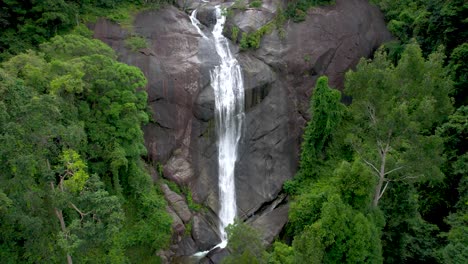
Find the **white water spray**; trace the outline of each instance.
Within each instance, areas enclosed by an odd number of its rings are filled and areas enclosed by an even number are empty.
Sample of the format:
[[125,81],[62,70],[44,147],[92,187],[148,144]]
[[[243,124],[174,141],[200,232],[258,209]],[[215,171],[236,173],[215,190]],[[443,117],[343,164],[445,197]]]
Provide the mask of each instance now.
[[215,97],[215,115],[216,127],[218,135],[219,193],[220,209],[219,215],[220,221],[219,227],[222,241],[219,247],[224,248],[227,243],[227,237],[225,229],[228,225],[233,223],[237,213],[235,189],[235,163],[237,159],[237,149],[242,130],[242,123],[244,116],[244,91],[241,68],[237,60],[232,56],[227,39],[222,34],[226,18],[221,13],[219,6],[216,6],[216,15],[217,21],[212,32],[217,53],[221,59],[221,64],[215,67],[211,74],[211,83],[214,89]]
[[197,18],[196,19],[197,9],[193,10],[190,16],[190,18],[192,25],[194,25],[198,32],[204,39],[208,39],[207,37],[202,31],[199,27],[201,24]]
[[[237,158],[237,151],[238,145],[241,135],[244,116],[244,90],[241,69],[238,62],[233,56],[229,48],[228,40],[222,34],[226,18],[221,13],[220,7],[216,5],[215,9],[217,22],[212,32],[214,45],[217,53],[220,57],[221,63],[211,71],[211,84],[214,89],[215,99],[215,120],[218,139],[218,158],[219,200],[220,206],[219,217],[220,221],[219,225],[219,229],[221,236],[221,243],[214,247],[224,248],[227,244],[227,235],[225,229],[228,225],[233,223],[237,213],[235,189],[235,165]],[[192,23],[197,29],[201,35],[206,37],[198,26],[195,9],[191,16]],[[196,253],[198,256],[206,255],[209,251]]]

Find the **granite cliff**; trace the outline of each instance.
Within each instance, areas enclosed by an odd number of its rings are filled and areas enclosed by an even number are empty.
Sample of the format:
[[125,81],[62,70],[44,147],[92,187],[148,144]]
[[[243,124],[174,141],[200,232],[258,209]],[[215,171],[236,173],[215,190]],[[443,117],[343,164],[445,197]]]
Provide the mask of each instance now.
[[[231,47],[242,67],[246,93],[246,106],[245,128],[239,148],[239,158],[236,168],[236,185],[238,216],[262,231],[264,241],[269,244],[281,231],[287,220],[288,198],[281,192],[283,181],[293,178],[298,166],[298,156],[302,130],[308,118],[309,98],[316,80],[321,74],[329,77],[331,86],[342,89],[345,72],[356,65],[360,57],[369,57],[377,47],[391,38],[380,11],[365,0],[337,0],[333,6],[310,9],[305,21],[300,23],[285,21],[281,34],[276,29],[264,36],[259,49],[240,52],[236,44]],[[188,13],[196,7],[199,11],[199,19],[203,25],[203,30],[208,34],[215,22],[212,13],[214,3],[191,1],[178,1],[179,8],[170,6],[154,11],[145,11],[136,15],[132,29],[127,29],[107,20],[99,20],[94,26],[95,37],[107,43],[118,52],[120,61],[139,67],[148,79],[147,91],[154,121],[144,128],[146,146],[148,150],[148,162],[152,167],[154,180],[163,177],[175,183],[190,194],[189,199],[162,183],[162,188],[169,205],[168,210],[173,217],[173,243],[169,250],[160,254],[166,261],[173,262],[201,250],[207,250],[219,242],[217,227],[218,202],[216,137],[214,127],[214,94],[210,82],[210,71],[219,60],[212,46],[203,38],[191,24]],[[235,26],[242,32],[254,32],[275,18],[279,8],[285,8],[286,0],[264,0],[261,8],[237,10],[227,18],[226,35],[231,36],[230,31]],[[136,51],[130,50],[125,44],[126,38],[136,34],[147,39],[150,46]],[[203,260],[206,263],[218,262],[223,254],[214,254]],[[198,210],[190,210],[190,199],[202,207]],[[156,167],[162,168],[163,175],[158,175]]]

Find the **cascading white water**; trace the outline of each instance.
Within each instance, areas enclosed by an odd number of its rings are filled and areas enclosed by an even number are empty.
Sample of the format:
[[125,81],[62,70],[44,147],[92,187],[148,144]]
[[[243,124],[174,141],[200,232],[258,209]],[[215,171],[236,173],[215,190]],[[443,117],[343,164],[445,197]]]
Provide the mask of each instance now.
[[[227,244],[227,235],[225,229],[228,225],[233,223],[237,213],[235,186],[235,165],[237,158],[237,147],[241,136],[244,113],[244,91],[243,82],[240,65],[233,56],[229,48],[228,40],[222,34],[226,18],[222,15],[220,7],[216,5],[215,9],[217,21],[212,32],[212,40],[221,63],[211,71],[211,84],[214,89],[215,99],[215,120],[218,139],[218,158],[219,200],[220,206],[219,217],[220,221],[219,225],[219,229],[221,236],[221,243],[215,247],[224,248]],[[191,19],[192,23],[204,38],[207,38],[200,29],[195,10],[192,12]],[[210,251],[206,251],[195,254],[201,256]]]
[[227,39],[222,34],[226,17],[222,15],[219,6],[215,8],[217,21],[212,32],[216,50],[221,60],[221,64],[215,67],[211,74],[211,83],[214,89],[215,99],[215,118],[218,137],[218,164],[219,194],[220,210],[219,214],[220,222],[219,226],[222,240],[220,247],[223,248],[227,245],[227,237],[225,229],[228,225],[233,223],[236,216],[237,211],[235,189],[235,163],[237,159],[237,149],[242,130],[242,123],[244,115],[244,91],[241,68],[237,60],[232,56]]
[[204,39],[208,39],[207,37],[202,31],[199,27],[200,23],[198,19],[196,18],[197,10],[193,10],[190,16],[190,18],[192,25],[194,25],[198,32]]

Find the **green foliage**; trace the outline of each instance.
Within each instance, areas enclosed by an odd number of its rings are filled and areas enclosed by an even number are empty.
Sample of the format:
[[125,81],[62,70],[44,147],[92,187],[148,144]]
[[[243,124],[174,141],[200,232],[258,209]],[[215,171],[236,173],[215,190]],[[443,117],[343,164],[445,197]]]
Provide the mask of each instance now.
[[382,0],[373,0],[381,8],[385,15],[390,31],[404,43],[409,43],[411,38],[416,38],[422,47],[423,51],[427,54],[436,50],[439,45],[444,45],[450,51],[465,42],[468,36],[468,32],[465,29],[467,24],[466,15],[468,11],[468,6],[465,1],[461,0],[447,1],[440,1],[406,0],[402,1]]
[[311,98],[311,104],[309,111],[311,114],[311,119],[307,124],[303,137],[303,142],[301,146],[302,151],[301,153],[300,174],[308,178],[312,174],[314,165],[316,164],[317,160],[324,160],[326,157],[326,149],[332,139],[333,133],[341,122],[345,109],[344,105],[340,103],[341,95],[339,91],[331,89],[328,85],[328,78],[325,76],[321,76],[317,81],[314,92]]
[[249,7],[252,8],[260,8],[262,5],[262,1],[258,0],[253,0],[255,1],[250,2]]
[[406,48],[398,65],[394,67],[384,52],[378,50],[372,62],[361,60],[355,72],[348,72],[346,76],[346,92],[354,98],[350,110],[354,120],[350,128],[348,139],[350,143],[362,159],[379,179],[379,184],[374,195],[374,206],[378,201],[384,192],[382,179],[397,181],[408,179],[414,180],[437,180],[443,177],[440,171],[442,143],[440,137],[431,133],[434,127],[442,123],[452,110],[450,94],[452,87],[452,82],[447,75],[447,71],[442,65],[444,56],[441,51],[431,54],[427,60],[423,59],[420,48],[415,44],[410,44]]
[[188,207],[192,211],[198,212],[202,209],[202,205],[199,204],[194,202],[193,200],[192,193],[190,190],[187,190],[186,198]]
[[133,23],[133,15],[139,10],[159,8],[160,6],[172,2],[164,0],[109,0],[89,1],[61,0],[27,1],[9,0],[0,2],[0,8],[2,12],[0,16],[0,24],[2,27],[0,34],[0,61],[4,60],[25,51],[36,47],[40,44],[59,34],[63,34],[69,32],[75,27],[91,22],[95,21],[97,17],[106,17],[111,20],[130,30]]
[[237,41],[239,32],[239,28],[237,26],[233,26],[231,30],[232,31],[231,36],[231,40],[233,41]]
[[248,0],[235,0],[234,4],[228,9],[236,9],[243,10],[247,9],[247,5],[246,1]]
[[[274,19],[267,23],[257,30],[251,33],[243,32],[242,33],[239,43],[241,50],[253,49],[257,49],[260,47],[261,41],[264,35],[269,34],[274,30],[278,30],[279,34],[283,34],[283,29],[282,29],[285,19],[283,12],[279,9]],[[232,38],[233,41],[237,41],[237,38]],[[236,26],[231,30],[236,30]],[[236,32],[236,37],[238,34]]]
[[[465,176],[461,181],[458,190],[460,194],[460,199],[457,205],[457,212],[453,214],[448,217],[448,223],[450,224],[451,228],[447,235],[448,241],[449,243],[441,250],[442,256],[444,263],[465,263],[468,259],[468,190],[468,180]],[[468,165],[467,159],[465,157],[465,161]]]
[[[447,192],[457,185],[462,174],[466,172],[464,134],[466,118],[463,108],[448,119],[451,120],[436,131],[436,127],[444,123],[452,110],[451,99],[452,82],[447,67],[443,66],[444,55],[442,48],[424,59],[418,45],[411,43],[406,46],[396,67],[382,49],[377,51],[372,61],[361,60],[355,71],[347,73],[345,82],[346,92],[354,99],[346,112],[340,102],[339,94],[333,96],[324,78],[320,80],[311,99],[311,119],[306,128],[302,146],[300,170],[295,180],[285,183],[285,190],[292,195],[289,214],[288,234],[293,237],[292,254],[288,248],[282,248],[284,258],[294,256],[294,263],[360,263],[364,262],[377,263],[384,261],[391,263],[435,262],[440,258],[447,262],[449,255],[456,259],[464,260],[462,242],[456,240],[445,248],[438,251],[444,240],[438,236],[438,227],[422,218],[419,211],[426,216],[437,203],[438,199],[447,199],[443,187],[437,194],[434,187],[442,183],[443,174],[440,169],[443,164],[442,151],[444,147],[453,151],[446,152],[448,160],[444,170],[453,175],[450,180],[445,180]],[[462,209],[452,218],[453,234],[464,234],[462,213]],[[273,248],[272,256],[276,254]]]
[[335,172],[337,179],[336,187],[344,202],[348,204],[357,210],[367,209],[371,203],[372,197],[372,192],[376,182],[370,170],[366,167],[364,163],[358,159],[355,159],[352,164],[346,161],[342,161],[340,165]]
[[141,49],[147,48],[148,46],[147,40],[143,37],[139,36],[132,36],[125,40],[125,46],[134,52],[135,52]]
[[273,244],[273,248],[272,252],[268,255],[268,259],[267,263],[272,264],[291,264],[295,263],[294,260],[294,250],[292,247],[285,244],[281,242],[275,241]]
[[330,5],[335,3],[335,1],[333,0],[296,0],[289,3],[285,12],[287,18],[292,19],[295,23],[304,21],[307,14],[308,9],[309,9],[316,6],[323,5]]
[[468,105],[468,62],[467,64],[468,58],[468,43],[464,43],[454,49],[450,57],[450,62],[449,66],[453,75],[454,85],[454,96],[456,100],[456,106],[460,106],[461,104]]
[[[122,263],[135,260],[128,254],[131,248],[138,248],[154,259],[154,252],[166,246],[170,238],[171,220],[165,210],[166,206],[165,199],[158,194],[142,164],[141,155],[146,154],[141,126],[149,120],[146,111],[147,94],[142,89],[147,82],[139,69],[117,62],[115,53],[103,43],[78,35],[66,35],[52,38],[51,42],[40,44],[40,52],[31,51],[14,57],[1,65],[0,72],[0,176],[0,210],[7,213],[0,216],[0,257],[7,262],[64,262],[66,255],[70,255],[77,262],[103,262]],[[123,205],[134,210],[122,209]]]
[[73,193],[78,193],[82,191],[86,182],[89,178],[86,165],[80,157],[78,153],[73,150],[64,150],[61,159],[61,164],[64,168],[59,168],[59,174],[65,177],[63,184],[68,189]]
[[418,212],[418,196],[413,185],[409,183],[401,183],[393,185],[383,197],[379,206],[385,215],[386,223],[382,233],[383,255],[386,263],[412,263],[416,262],[433,263],[436,261],[435,257],[436,249],[442,241],[437,238],[437,228],[438,227],[423,220]]
[[343,203],[337,195],[332,195],[323,205],[319,220],[306,227],[304,231],[294,239],[293,245],[296,255],[295,254],[296,263],[382,263],[381,248],[379,237],[379,232],[372,221],[367,218],[361,213],[355,213],[350,207]]
[[226,229],[228,236],[228,247],[231,252],[230,255],[223,259],[222,264],[231,264],[238,263],[242,264],[253,263],[265,263],[266,254],[265,249],[260,238],[259,232],[253,228],[246,224],[236,220],[234,224],[229,225]]
[[437,50],[440,45],[446,46],[446,55],[455,54],[450,57],[449,64],[455,66],[453,73],[455,77],[455,98],[457,102],[457,107],[467,102],[468,96],[466,89],[466,76],[463,75],[467,68],[467,60],[461,58],[466,58],[466,40],[468,37],[467,24],[468,4],[464,0],[444,1],[440,1],[406,0],[402,1],[382,0],[373,0],[380,8],[383,12],[388,23],[388,27],[392,34],[399,39],[389,46],[391,56],[395,63],[400,57],[404,46],[412,41],[410,40],[415,38],[422,48],[424,55],[427,55]]
[[303,231],[305,227],[313,223],[318,220],[322,208],[322,204],[326,201],[328,196],[337,191],[332,184],[329,184],[328,180],[324,179],[307,185],[305,184],[302,185],[304,188],[302,192],[297,195],[291,203],[290,206],[288,218],[289,218],[288,230],[291,235],[298,235]]

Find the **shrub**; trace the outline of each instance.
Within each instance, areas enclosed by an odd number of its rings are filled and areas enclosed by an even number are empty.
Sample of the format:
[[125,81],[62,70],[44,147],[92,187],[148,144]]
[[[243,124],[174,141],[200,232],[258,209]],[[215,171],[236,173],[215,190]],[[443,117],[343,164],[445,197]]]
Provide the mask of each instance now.
[[147,40],[143,37],[139,36],[131,36],[131,37],[125,40],[125,46],[134,52],[138,51],[140,49],[147,48],[148,46]]
[[250,9],[251,8],[260,8],[262,6],[262,2],[258,0],[256,0],[252,2],[249,4]]

